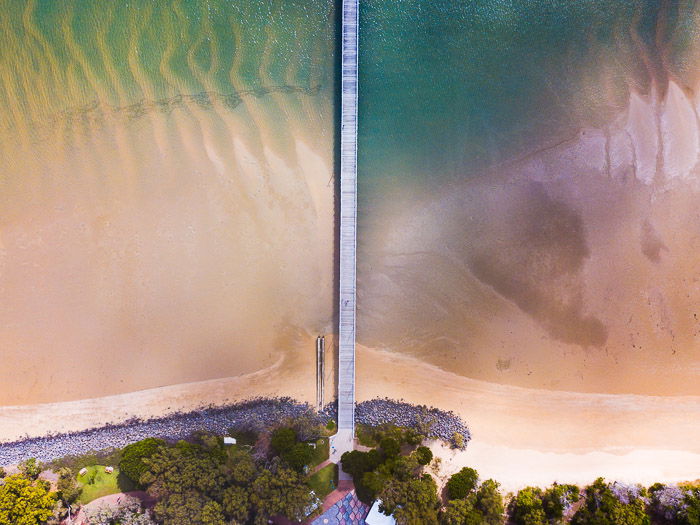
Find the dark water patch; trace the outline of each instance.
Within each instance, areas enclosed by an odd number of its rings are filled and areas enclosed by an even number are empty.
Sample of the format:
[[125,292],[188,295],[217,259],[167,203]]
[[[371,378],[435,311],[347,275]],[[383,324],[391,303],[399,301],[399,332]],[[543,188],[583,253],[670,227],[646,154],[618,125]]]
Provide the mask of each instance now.
[[650,223],[648,219],[643,222],[641,236],[641,251],[652,263],[659,263],[661,259],[661,252],[669,250],[666,246],[651,223]]
[[492,288],[503,297],[512,302],[542,325],[554,339],[586,347],[603,345],[607,339],[607,330],[600,320],[584,314],[580,272],[589,253],[583,222],[579,214],[564,203],[551,198],[540,184],[531,183],[519,190],[516,204],[509,208],[501,204],[497,210],[503,217],[484,226],[478,244],[470,242],[467,264],[475,277]]

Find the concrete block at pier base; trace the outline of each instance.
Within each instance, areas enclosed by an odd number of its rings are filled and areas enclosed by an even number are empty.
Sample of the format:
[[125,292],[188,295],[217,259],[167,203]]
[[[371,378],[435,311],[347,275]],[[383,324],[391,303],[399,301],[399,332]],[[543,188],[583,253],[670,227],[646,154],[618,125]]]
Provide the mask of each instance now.
[[352,479],[350,475],[343,472],[340,460],[343,453],[353,450],[354,432],[349,429],[341,429],[334,435],[330,437],[330,453],[329,458],[331,462],[338,464],[339,468],[339,480],[348,480]]

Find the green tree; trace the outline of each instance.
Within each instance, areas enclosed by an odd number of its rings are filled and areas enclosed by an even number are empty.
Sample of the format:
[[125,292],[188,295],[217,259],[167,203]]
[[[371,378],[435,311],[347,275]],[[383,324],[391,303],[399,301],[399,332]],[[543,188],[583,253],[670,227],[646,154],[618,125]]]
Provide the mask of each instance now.
[[645,510],[644,502],[639,498],[631,498],[628,504],[621,502],[613,493],[608,484],[604,482],[603,478],[598,478],[595,482],[586,488],[585,502],[571,519],[571,525],[650,525],[650,519]]
[[82,490],[78,485],[73,473],[69,468],[64,467],[64,468],[59,469],[58,473],[59,477],[57,483],[58,498],[67,506],[73,504],[81,494]]
[[400,452],[400,444],[395,438],[391,437],[383,437],[380,442],[380,448],[386,457],[392,458],[398,456]]
[[120,472],[133,482],[139,484],[140,477],[147,471],[148,467],[143,461],[150,458],[160,449],[166,445],[164,440],[153,438],[147,438],[126,446],[123,450],[119,466]]
[[274,430],[271,436],[271,447],[276,454],[280,455],[292,449],[297,442],[297,436],[294,429],[287,427],[284,427]]
[[382,501],[380,509],[385,513],[393,515],[399,525],[436,525],[438,521],[438,511],[440,503],[437,493],[437,485],[431,476],[425,475],[418,479],[407,481],[392,480],[384,487],[379,496]]
[[202,494],[192,491],[181,493],[168,494],[158,501],[154,507],[154,513],[159,522],[165,525],[180,525],[184,524],[199,525],[225,525],[225,518],[220,504]]
[[222,504],[224,512],[227,517],[241,523],[246,523],[251,513],[252,507],[250,500],[250,492],[246,488],[235,486],[224,489]]
[[372,450],[368,452],[353,450],[354,451],[345,452],[341,457],[342,470],[355,478],[360,479],[364,473],[376,469],[382,462],[381,454],[376,450]]
[[455,448],[462,449],[462,450],[466,447],[466,443],[464,437],[461,433],[457,432],[455,432],[452,438],[452,442]]
[[441,516],[440,522],[444,525],[481,525],[485,522],[482,514],[474,505],[473,498],[466,498],[457,500],[449,501],[444,511]]
[[388,460],[387,465],[395,478],[401,481],[407,481],[415,477],[416,472],[420,469],[420,465],[417,457],[414,453],[409,456],[400,456]]
[[31,480],[37,479],[42,470],[40,465],[35,458],[28,458],[28,459],[20,463],[18,467],[21,473],[26,477]]
[[143,460],[149,469],[140,477],[140,482],[146,486],[149,494],[157,498],[175,494],[182,494],[190,492],[195,492],[214,499],[219,500],[227,483],[226,468],[219,455],[210,455],[207,450],[198,445],[181,442],[173,447],[162,447],[150,458]]
[[417,458],[420,465],[428,465],[433,458],[433,454],[431,450],[427,447],[423,446],[419,446],[415,453],[416,453]]
[[374,472],[367,472],[363,474],[360,483],[355,484],[356,492],[359,500],[370,503],[374,500],[391,478],[382,473]]
[[478,480],[478,472],[472,468],[464,467],[458,472],[451,476],[446,485],[448,497],[449,500],[454,500],[463,498],[476,488]]
[[425,435],[420,433],[420,431],[412,428],[408,428],[404,434],[404,440],[407,444],[412,445],[420,445],[423,441],[425,439]]
[[53,516],[56,499],[56,494],[49,491],[45,483],[33,481],[22,475],[14,475],[5,478],[3,483],[0,487],[0,525],[37,525],[43,523]]
[[563,519],[564,512],[574,503],[579,500],[579,488],[574,485],[560,485],[555,483],[554,485],[546,490],[542,496],[542,502],[546,517],[551,522],[557,523]]
[[305,465],[307,465],[311,460],[313,456],[313,449],[306,443],[297,443],[290,449],[282,453],[281,457],[289,466],[298,471],[302,471]]
[[4,468],[2,467],[0,467],[0,479],[6,477],[6,472]]
[[226,467],[230,477],[235,483],[244,486],[248,486],[254,479],[256,475],[257,469],[255,462],[249,453],[233,446],[230,450],[226,463]]
[[526,487],[518,492],[515,498],[510,502],[509,509],[510,518],[515,525],[547,525],[547,520],[542,501],[542,497],[543,493],[541,489],[534,487]]
[[251,493],[250,500],[256,511],[256,518],[258,522],[276,514],[280,514],[292,520],[301,521],[305,516],[305,511],[313,502],[309,488],[297,472],[280,466],[275,473],[265,468],[253,483]]
[[700,525],[700,488],[692,487],[687,490],[685,495],[684,502],[686,506],[684,514],[683,525]]
[[485,525],[499,525],[503,523],[504,507],[502,495],[499,490],[499,484],[495,481],[491,479],[486,479],[480,486],[475,495],[475,507],[482,513],[482,523]]

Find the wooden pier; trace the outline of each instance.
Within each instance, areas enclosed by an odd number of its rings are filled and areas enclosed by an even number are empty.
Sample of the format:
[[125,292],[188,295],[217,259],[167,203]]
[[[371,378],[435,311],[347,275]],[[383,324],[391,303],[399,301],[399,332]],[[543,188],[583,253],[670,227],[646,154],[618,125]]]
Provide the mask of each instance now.
[[338,410],[338,433],[334,442],[335,451],[352,450],[354,437],[355,389],[355,339],[356,317],[356,235],[357,213],[357,131],[358,69],[358,0],[343,0],[342,26],[341,137],[340,224],[339,317]]

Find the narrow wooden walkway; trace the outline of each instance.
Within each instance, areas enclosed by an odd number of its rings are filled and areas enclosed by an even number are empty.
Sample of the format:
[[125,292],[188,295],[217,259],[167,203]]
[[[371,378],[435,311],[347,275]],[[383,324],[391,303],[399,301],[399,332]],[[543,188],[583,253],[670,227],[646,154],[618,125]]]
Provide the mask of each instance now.
[[339,282],[340,287],[339,332],[338,417],[338,431],[333,443],[338,456],[347,450],[352,450],[354,434],[355,388],[356,266],[357,181],[357,124],[358,50],[358,0],[343,0],[342,26],[341,135],[340,228],[340,259]]

